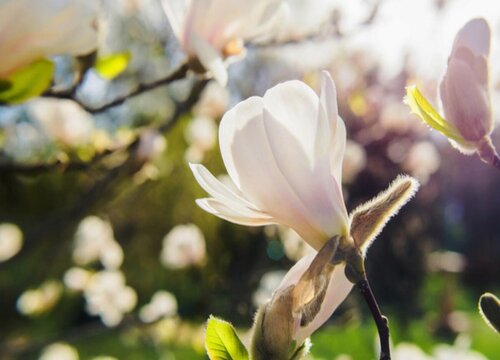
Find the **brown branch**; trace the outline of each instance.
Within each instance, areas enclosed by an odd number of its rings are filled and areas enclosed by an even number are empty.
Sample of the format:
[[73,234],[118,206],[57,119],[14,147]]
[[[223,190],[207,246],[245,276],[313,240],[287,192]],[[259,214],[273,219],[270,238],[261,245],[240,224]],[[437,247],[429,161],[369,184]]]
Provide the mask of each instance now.
[[41,96],[45,97],[49,97],[61,99],[70,99],[76,102],[85,110],[90,113],[95,114],[103,112],[109,109],[120,105],[124,103],[129,99],[162,86],[167,85],[175,81],[185,78],[189,68],[187,64],[182,64],[177,70],[165,77],[147,84],[139,84],[136,89],[125,95],[120,96],[107,103],[97,107],[93,107],[86,104],[75,98],[76,89],[69,90],[64,92],[48,92]]
[[[131,151],[140,137],[139,133],[131,144],[130,144],[109,149],[97,154],[91,159],[87,161],[71,161],[69,162],[57,161],[49,163],[29,164],[24,164],[8,163],[0,164],[0,174],[7,173],[13,173],[27,175],[35,175],[52,171],[60,171],[65,172],[86,170],[96,165],[109,156],[122,151]],[[166,121],[159,125],[155,129],[162,133],[168,132],[180,117],[184,113],[188,111],[195,104],[209,80],[204,79],[196,81],[188,98],[184,101],[176,104],[173,115]],[[163,79],[154,83],[158,83],[166,80]]]
[[390,350],[389,333],[388,321],[386,317],[382,315],[381,311],[370,287],[368,280],[365,278],[356,283],[356,286],[362,295],[369,308],[377,327],[381,349],[379,360],[391,360]]

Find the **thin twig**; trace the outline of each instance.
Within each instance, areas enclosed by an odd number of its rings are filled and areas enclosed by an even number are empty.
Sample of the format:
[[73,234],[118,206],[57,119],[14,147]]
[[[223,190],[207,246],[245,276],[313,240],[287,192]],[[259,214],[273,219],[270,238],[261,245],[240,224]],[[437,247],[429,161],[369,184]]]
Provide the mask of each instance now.
[[388,321],[386,317],[382,315],[381,311],[375,298],[371,290],[368,280],[366,278],[359,281],[356,286],[363,296],[369,308],[373,318],[376,324],[379,335],[381,350],[379,360],[390,360],[391,358],[390,352],[389,333]]
[[[71,93],[69,94],[65,92],[59,93],[47,93],[42,96],[46,97],[50,97],[64,99],[71,99],[75,101],[85,110],[90,113],[95,114],[100,113],[122,104],[131,98],[162,86],[167,85],[175,81],[185,78],[189,68],[187,64],[184,64],[175,71],[164,78],[145,84],[139,84],[136,89],[125,95],[120,96],[105,104],[97,107],[93,107],[88,105],[73,97]],[[76,91],[72,91],[73,94]]]

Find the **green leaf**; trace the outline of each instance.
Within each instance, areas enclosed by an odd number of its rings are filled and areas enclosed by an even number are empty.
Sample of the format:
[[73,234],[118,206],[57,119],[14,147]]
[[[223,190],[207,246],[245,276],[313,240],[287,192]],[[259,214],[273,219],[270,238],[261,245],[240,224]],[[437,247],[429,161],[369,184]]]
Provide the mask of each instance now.
[[467,141],[462,137],[456,127],[439,115],[439,114],[414,84],[406,88],[406,96],[404,101],[410,108],[411,112],[418,116],[422,121],[449,138],[460,144],[467,145]]
[[0,79],[0,92],[6,91],[12,87],[12,83],[10,81],[6,80]]
[[206,339],[205,343],[208,355],[211,360],[248,360],[248,353],[238,336],[233,326],[229,323],[223,320],[211,316],[207,322]]
[[500,330],[500,300],[494,295],[490,293],[485,293],[480,297],[479,304],[479,309],[481,314],[488,325],[494,330],[498,333]]
[[128,52],[122,52],[100,57],[97,61],[95,65],[95,69],[98,74],[105,79],[110,80],[114,79],[124,71],[125,71],[129,64],[132,55]]
[[30,65],[19,70],[6,79],[2,79],[1,83],[9,85],[4,86],[0,86],[0,102],[4,103],[13,104],[21,103],[29,99],[40,95],[50,87],[55,70],[55,64],[51,61],[46,59],[42,59],[35,62]]

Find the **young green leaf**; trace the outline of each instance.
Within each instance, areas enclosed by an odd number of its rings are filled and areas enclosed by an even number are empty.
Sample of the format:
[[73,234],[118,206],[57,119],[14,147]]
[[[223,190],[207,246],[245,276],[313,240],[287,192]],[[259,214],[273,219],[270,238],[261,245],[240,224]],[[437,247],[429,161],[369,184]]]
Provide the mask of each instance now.
[[406,96],[404,101],[410,108],[411,112],[418,116],[421,120],[431,127],[440,132],[447,137],[459,143],[464,143],[465,141],[454,125],[449,122],[442,117],[422,94],[414,84],[406,88]]
[[100,57],[97,61],[95,65],[95,69],[98,74],[102,77],[107,80],[111,80],[115,78],[125,71],[129,64],[132,55],[128,52],[122,52]]
[[233,326],[229,323],[223,320],[211,316],[207,323],[206,338],[205,342],[208,355],[211,360],[248,360],[248,353],[238,336]]
[[8,84],[10,86],[0,86],[0,103],[15,104],[21,103],[29,99],[40,95],[50,86],[55,70],[55,66],[52,61],[45,59],[41,59],[24,68],[19,70],[6,79],[2,79],[2,83]]

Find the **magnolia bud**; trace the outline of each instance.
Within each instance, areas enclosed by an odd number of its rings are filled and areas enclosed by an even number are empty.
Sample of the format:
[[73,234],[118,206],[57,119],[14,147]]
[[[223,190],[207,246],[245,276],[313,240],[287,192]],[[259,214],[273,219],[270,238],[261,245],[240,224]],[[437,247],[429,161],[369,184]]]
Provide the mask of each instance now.
[[269,302],[258,310],[253,329],[251,351],[251,360],[285,360],[300,359],[309,347],[307,337],[329,318],[337,306],[341,303],[352,287],[343,273],[343,266],[338,265],[338,269],[331,265],[331,260],[337,248],[338,242],[338,237],[334,237],[326,243],[317,254],[311,254],[301,259],[287,274]]
[[446,119],[455,125],[461,136],[468,142],[477,143],[489,135],[493,128],[489,83],[488,59],[490,48],[490,29],[488,24],[483,18],[471,20],[461,29],[456,36],[451,54],[448,60],[448,67],[440,85],[440,95]]

